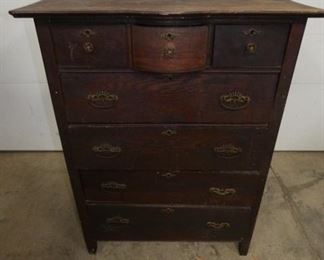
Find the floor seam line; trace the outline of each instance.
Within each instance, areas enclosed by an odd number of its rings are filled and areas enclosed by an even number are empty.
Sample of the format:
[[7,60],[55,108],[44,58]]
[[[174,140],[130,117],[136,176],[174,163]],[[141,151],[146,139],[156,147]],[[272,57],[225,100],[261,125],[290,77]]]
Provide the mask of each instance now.
[[271,165],[270,168],[280,187],[284,195],[284,200],[288,203],[289,209],[296,223],[299,227],[303,235],[306,240],[308,245],[312,252],[316,255],[319,260],[321,260],[321,257],[319,253],[313,246],[309,237],[308,236],[306,231],[302,222],[299,218],[300,213],[296,204],[293,200],[287,187],[284,183],[282,179],[276,172]]

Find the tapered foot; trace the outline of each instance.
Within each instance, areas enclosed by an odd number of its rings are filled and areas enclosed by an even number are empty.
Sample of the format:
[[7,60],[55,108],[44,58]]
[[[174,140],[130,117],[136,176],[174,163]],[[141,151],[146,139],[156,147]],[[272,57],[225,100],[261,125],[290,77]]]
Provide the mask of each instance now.
[[97,248],[97,240],[86,240],[86,244],[89,254],[96,254]]
[[243,239],[243,240],[239,242],[239,248],[238,246],[239,252],[239,254],[243,256],[246,256],[248,253],[250,245],[250,241],[252,240],[248,239]]

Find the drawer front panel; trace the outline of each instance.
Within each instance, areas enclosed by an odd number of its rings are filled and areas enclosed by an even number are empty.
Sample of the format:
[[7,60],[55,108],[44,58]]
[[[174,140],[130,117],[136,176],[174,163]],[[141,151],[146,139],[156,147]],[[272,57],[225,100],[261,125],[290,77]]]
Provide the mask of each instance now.
[[214,54],[213,59],[213,67],[255,67],[259,66],[270,67],[277,67],[281,66],[290,28],[289,24],[259,25],[216,25],[215,28]]
[[118,126],[100,126],[70,127],[70,132],[69,136],[74,166],[81,169],[127,169],[131,170],[138,169],[187,169],[198,170],[202,169],[239,170],[249,170],[258,169],[258,165],[261,161],[256,159],[256,153],[259,157],[263,152],[262,143],[266,138],[263,130],[246,127],[239,128],[231,127],[190,126],[163,125],[147,126],[143,125],[131,126]]
[[95,24],[75,25],[57,24],[52,27],[52,31],[55,49],[57,57],[57,61],[60,67],[97,68],[127,68],[129,64],[128,39],[126,26],[122,25],[93,25]]
[[247,231],[249,227],[249,218],[250,212],[249,208],[230,208],[208,207],[177,207],[164,205],[151,207],[147,206],[93,206],[88,206],[88,210],[99,239],[106,240],[195,240],[239,240]]
[[119,203],[162,204],[174,203],[179,204],[200,204],[223,205],[252,206],[257,193],[260,179],[258,175],[250,172],[230,173],[210,172],[188,171],[81,171],[80,174],[85,194],[86,200],[96,202],[94,201]]
[[278,74],[225,74],[197,73],[182,75],[174,75],[171,79],[165,75],[158,75],[142,73],[138,74],[132,73],[66,73],[61,76],[66,106],[67,117],[69,122],[80,123],[95,123],[99,122],[108,123],[180,123],[260,123],[268,121],[274,98],[278,78]]
[[207,64],[207,58],[209,51],[209,31],[208,26],[180,27],[160,27],[134,26],[132,28],[133,52],[133,65],[135,69],[157,72],[185,72],[204,69]]

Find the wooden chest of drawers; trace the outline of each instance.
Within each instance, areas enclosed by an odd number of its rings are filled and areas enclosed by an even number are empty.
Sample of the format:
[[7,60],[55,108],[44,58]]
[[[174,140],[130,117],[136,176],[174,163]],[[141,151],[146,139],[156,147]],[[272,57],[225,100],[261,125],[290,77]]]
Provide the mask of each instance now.
[[96,253],[97,240],[225,240],[238,241],[240,254],[247,254],[277,134],[307,17],[323,16],[324,11],[287,1],[229,1],[221,0],[199,1],[140,1],[72,0],[47,0],[10,12],[17,17],[34,17],[66,160],[87,246],[90,253]]

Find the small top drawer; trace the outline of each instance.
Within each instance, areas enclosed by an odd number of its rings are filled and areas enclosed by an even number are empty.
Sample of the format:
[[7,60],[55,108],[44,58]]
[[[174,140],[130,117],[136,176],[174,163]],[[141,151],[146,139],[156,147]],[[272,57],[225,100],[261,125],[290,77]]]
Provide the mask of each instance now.
[[215,28],[214,53],[213,58],[213,67],[280,67],[282,62],[288,37],[289,29],[290,28],[288,24],[256,25],[252,23],[248,25],[216,25]]
[[57,61],[60,67],[95,68],[126,68],[129,66],[128,41],[126,26],[122,25],[88,24],[90,25],[75,25],[57,24],[52,27],[52,31],[55,49],[57,57]]
[[206,65],[207,61],[209,42],[209,33],[208,26],[178,27],[159,27],[137,26],[133,26],[132,32],[133,46],[133,68],[145,71],[160,72],[186,72],[204,69]]

